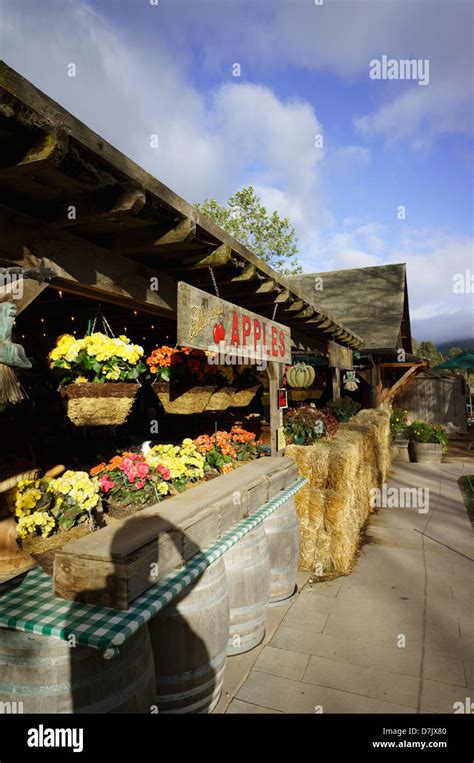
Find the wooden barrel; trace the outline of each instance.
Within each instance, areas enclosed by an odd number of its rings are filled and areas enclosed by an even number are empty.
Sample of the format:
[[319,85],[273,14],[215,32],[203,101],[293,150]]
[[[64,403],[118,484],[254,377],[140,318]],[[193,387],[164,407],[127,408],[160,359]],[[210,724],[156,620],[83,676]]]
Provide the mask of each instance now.
[[120,646],[119,654],[106,660],[98,650],[80,645],[69,647],[67,642],[56,638],[0,628],[0,702],[13,712],[36,713],[149,713],[155,702],[155,688],[153,659],[148,632],[146,626]]
[[227,651],[228,656],[248,651],[260,643],[264,636],[270,593],[270,562],[267,538],[262,523],[226,552],[223,557],[226,571],[229,590],[230,621],[229,640]]
[[215,562],[195,581],[148,623],[155,663],[156,689],[156,703],[160,713],[210,713],[218,702],[222,688],[229,631],[229,597],[224,563],[221,557]]
[[295,591],[299,552],[299,530],[294,498],[290,498],[282,506],[267,517],[263,523],[268,542],[271,570],[270,603],[283,600],[291,596]]

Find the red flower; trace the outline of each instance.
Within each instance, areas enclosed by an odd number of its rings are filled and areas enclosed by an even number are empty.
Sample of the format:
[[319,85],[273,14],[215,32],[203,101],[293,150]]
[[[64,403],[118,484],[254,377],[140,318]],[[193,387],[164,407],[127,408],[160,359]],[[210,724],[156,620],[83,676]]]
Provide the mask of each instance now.
[[109,480],[107,475],[105,475],[98,479],[102,489],[102,491],[106,494],[110,490],[115,487],[115,483],[111,480]]

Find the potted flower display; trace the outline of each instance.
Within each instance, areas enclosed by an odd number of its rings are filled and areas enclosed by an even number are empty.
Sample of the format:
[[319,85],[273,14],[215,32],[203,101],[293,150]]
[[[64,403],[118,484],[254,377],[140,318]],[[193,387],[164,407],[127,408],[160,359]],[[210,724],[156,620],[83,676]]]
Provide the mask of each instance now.
[[154,350],[146,360],[151,375],[154,379],[152,387],[164,408],[166,413],[188,415],[202,412],[205,408],[217,386],[216,381],[217,370],[215,366],[207,363],[206,353],[186,347],[180,349],[163,346]]
[[361,407],[359,403],[346,396],[335,400],[329,401],[327,405],[335,417],[340,422],[348,422],[350,418],[357,414]]
[[183,439],[182,445],[164,444],[155,445],[151,448],[146,455],[146,461],[153,468],[165,467],[169,472],[169,481],[173,488],[179,492],[181,492],[191,485],[204,479],[205,473],[205,458],[190,438]]
[[67,415],[76,426],[102,426],[122,424],[128,416],[139,388],[137,377],[147,369],[142,361],[143,348],[130,342],[127,336],[113,337],[97,332],[80,339],[68,334],[60,335],[55,347],[49,354],[50,367],[60,378],[60,393],[67,405]]
[[91,479],[86,472],[68,470],[60,478],[46,478],[31,480],[23,480],[18,483],[10,499],[11,508],[17,522],[17,535],[21,547],[37,561],[48,574],[52,574],[55,552],[64,544],[97,528],[98,513],[101,508],[99,482],[95,479]]
[[409,462],[410,458],[408,450],[409,440],[406,435],[408,423],[407,418],[408,414],[407,410],[395,408],[392,413],[390,420],[390,427],[392,442],[392,456],[394,461],[399,462]]
[[441,463],[443,453],[446,452],[448,440],[446,431],[443,426],[419,421],[413,421],[406,429],[406,433],[412,445],[416,463]]
[[230,441],[230,435],[226,432],[216,432],[211,436],[204,434],[193,440],[199,451],[205,458],[205,472],[213,471],[223,474],[233,471],[234,467],[233,461],[237,456],[236,451]]
[[93,467],[90,471],[91,476],[97,479],[105,501],[109,515],[118,518],[126,516],[134,511],[157,503],[170,493],[171,487],[171,475],[169,469],[161,463],[150,464],[142,453],[126,452],[111,458],[108,463],[103,462]]
[[336,432],[338,428],[338,421],[328,407],[320,409],[311,404],[303,403],[293,408],[287,409],[284,414],[284,428],[288,444],[293,443],[297,445],[308,445],[313,443],[324,436],[333,436]]

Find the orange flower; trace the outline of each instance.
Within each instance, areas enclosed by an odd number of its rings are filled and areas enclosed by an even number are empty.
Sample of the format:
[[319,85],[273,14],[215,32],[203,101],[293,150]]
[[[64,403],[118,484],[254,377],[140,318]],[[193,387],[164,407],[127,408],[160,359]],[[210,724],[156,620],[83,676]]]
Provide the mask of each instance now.
[[95,466],[90,469],[90,476],[94,476],[98,474],[104,469],[106,465],[105,462],[100,463],[100,464]]

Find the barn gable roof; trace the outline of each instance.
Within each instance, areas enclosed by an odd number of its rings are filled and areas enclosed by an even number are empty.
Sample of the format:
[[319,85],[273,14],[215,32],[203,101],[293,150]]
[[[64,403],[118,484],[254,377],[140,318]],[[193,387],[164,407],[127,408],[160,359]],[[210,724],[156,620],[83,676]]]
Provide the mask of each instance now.
[[[295,284],[306,299],[319,308],[331,314],[336,320],[340,320],[363,339],[365,351],[395,350],[402,346],[411,353],[411,344],[405,263],[380,266],[314,273],[288,277],[291,282]],[[314,280],[321,279],[320,283]]]

